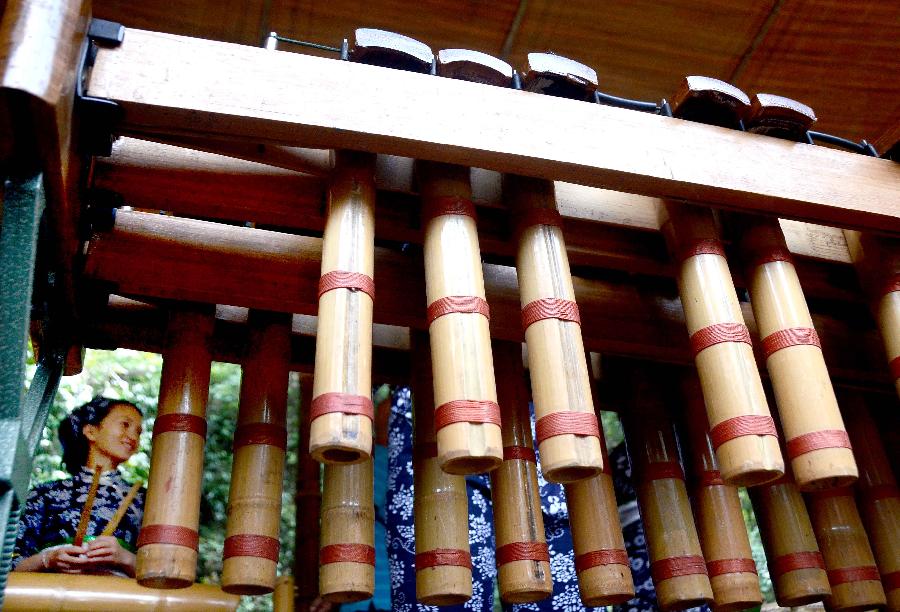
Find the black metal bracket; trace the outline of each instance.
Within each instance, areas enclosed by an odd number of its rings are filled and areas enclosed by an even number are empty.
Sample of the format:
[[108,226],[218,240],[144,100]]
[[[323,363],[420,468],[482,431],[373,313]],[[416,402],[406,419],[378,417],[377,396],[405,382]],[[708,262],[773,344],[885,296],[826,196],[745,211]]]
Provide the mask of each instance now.
[[114,128],[121,118],[122,110],[116,102],[106,99],[85,95],[84,91],[88,76],[89,69],[93,66],[100,47],[115,47],[120,45],[124,39],[125,29],[121,24],[101,19],[92,19],[80,58],[76,74],[75,101],[75,110],[81,121],[80,144],[83,152],[89,155],[110,156],[114,138]]
[[618,97],[598,91],[594,92],[594,102],[598,104],[631,110],[656,114],[669,117],[673,116],[671,108],[665,97],[658,103]]
[[829,144],[837,146],[849,151],[873,157],[879,157],[878,153],[872,145],[865,140],[863,140],[857,143],[847,139],[830,134],[814,131],[807,131],[806,138],[808,144],[817,144],[817,142]]

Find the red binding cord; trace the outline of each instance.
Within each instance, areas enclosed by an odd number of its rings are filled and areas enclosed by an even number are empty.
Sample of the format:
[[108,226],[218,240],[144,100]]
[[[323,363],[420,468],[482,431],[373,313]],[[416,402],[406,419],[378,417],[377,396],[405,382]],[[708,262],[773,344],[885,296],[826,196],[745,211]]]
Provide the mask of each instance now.
[[714,238],[708,238],[706,239],[699,239],[684,245],[678,253],[679,262],[683,262],[687,259],[699,255],[710,254],[725,257],[725,252],[721,241]]
[[321,565],[342,562],[351,562],[371,565],[375,566],[375,551],[374,547],[363,544],[333,544],[324,546],[319,550],[319,561]]
[[736,558],[734,559],[727,559],[708,561],[707,566],[708,574],[710,578],[724,574],[739,573],[757,573],[757,569],[753,558]]
[[803,345],[815,346],[821,349],[821,345],[819,337],[814,328],[796,327],[777,331],[765,337],[762,341],[762,347],[764,355],[766,359],[776,352],[789,347]]
[[793,263],[792,253],[784,246],[773,246],[767,251],[759,251],[753,254],[751,264],[751,268],[755,268],[768,263],[777,262]]
[[237,534],[225,539],[223,551],[223,558],[237,557],[242,556],[261,558],[277,562],[279,556],[280,544],[279,540],[271,537],[251,534]]
[[789,458],[793,459],[804,454],[818,450],[833,448],[841,448],[852,449],[849,437],[845,430],[822,430],[801,435],[786,441],[786,451]]
[[549,562],[549,552],[547,542],[513,542],[496,548],[496,562],[498,566],[504,565],[511,562],[524,560]]
[[320,299],[324,293],[337,289],[343,288],[352,291],[360,291],[367,294],[370,298],[374,300],[375,290],[374,280],[369,276],[361,273],[335,270],[327,273],[321,276],[318,285],[318,298]]
[[429,326],[438,318],[448,314],[457,313],[471,313],[480,314],[490,321],[490,313],[488,304],[483,298],[475,296],[447,296],[436,300],[427,306],[427,323]]
[[814,569],[825,570],[824,559],[819,551],[800,551],[783,555],[776,558],[769,566],[770,575],[777,577],[793,571],[804,569]]
[[416,572],[428,568],[446,566],[457,566],[472,569],[472,561],[469,551],[454,549],[435,549],[435,550],[417,553],[415,557],[415,562]]
[[726,484],[721,475],[720,471],[716,470],[704,470],[700,475],[699,481],[700,485],[705,487],[716,486],[722,486]]
[[777,431],[772,417],[765,415],[743,415],[728,419],[714,426],[709,433],[710,440],[714,449],[718,449],[721,445],[735,438],[752,435],[777,437]]
[[839,568],[827,571],[829,583],[834,586],[846,583],[865,581],[880,581],[881,579],[878,569],[874,566],[860,566],[856,567]]
[[576,572],[580,573],[594,567],[609,565],[629,565],[629,560],[626,551],[622,549],[600,549],[591,551],[576,556],[574,561]]
[[562,228],[562,218],[557,209],[537,208],[532,208],[523,213],[518,219],[517,224],[517,233],[520,234],[525,230],[536,225],[541,225],[552,226]]
[[684,474],[681,465],[676,461],[653,461],[647,463],[643,472],[644,480],[651,481],[666,479],[673,479],[684,480]]
[[699,353],[708,348],[717,344],[723,343],[736,342],[752,345],[748,328],[742,323],[719,323],[700,329],[690,336],[690,342],[692,353],[695,358]]
[[900,291],[900,274],[897,274],[890,276],[882,286],[881,292],[880,294],[882,298],[887,295],[893,292]]
[[529,326],[541,320],[551,319],[555,319],[574,322],[581,326],[580,313],[576,302],[569,300],[554,298],[542,298],[526,304],[521,313],[523,330],[527,330]]
[[476,208],[471,200],[460,196],[439,196],[425,199],[425,203],[423,211],[423,223],[427,223],[437,217],[447,215],[456,215],[467,216],[476,219]]
[[439,430],[449,425],[460,422],[479,423],[489,423],[500,426],[501,422],[499,405],[495,402],[486,400],[454,400],[438,406],[435,410],[435,431]]
[[536,463],[536,454],[533,448],[513,445],[511,446],[507,446],[503,448],[503,457],[504,461],[511,460],[521,460],[528,461],[532,463]]
[[320,394],[311,401],[309,418],[311,422],[322,415],[332,413],[354,414],[363,415],[374,421],[374,406],[370,397],[334,392]]
[[287,435],[287,431],[285,427],[269,423],[260,423],[250,423],[238,426],[235,431],[233,449],[236,450],[244,446],[251,445],[266,445],[276,447],[286,451]]
[[207,421],[203,418],[192,414],[178,413],[170,413],[157,416],[153,428],[152,438],[154,439],[159,435],[170,432],[186,432],[195,434],[205,439],[207,431]]
[[682,556],[678,557],[672,557],[652,562],[650,568],[653,581],[658,584],[659,582],[676,577],[697,574],[707,574],[706,562],[702,556]]
[[899,356],[892,359],[889,364],[891,375],[894,380],[900,379],[900,356]]
[[552,437],[568,434],[599,437],[600,433],[597,417],[594,413],[582,412],[565,411],[547,414],[536,421],[536,436],[538,444]]
[[144,525],[140,531],[137,542],[137,548],[153,544],[163,544],[176,545],[198,550],[199,542],[199,533],[195,530],[183,526],[173,525],[158,524],[154,525]]

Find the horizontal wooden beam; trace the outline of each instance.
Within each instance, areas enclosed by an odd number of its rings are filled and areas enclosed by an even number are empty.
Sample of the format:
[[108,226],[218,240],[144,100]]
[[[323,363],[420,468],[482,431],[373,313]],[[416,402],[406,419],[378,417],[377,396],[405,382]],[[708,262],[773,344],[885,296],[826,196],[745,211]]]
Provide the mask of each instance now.
[[[222,304],[310,315],[316,314],[321,239],[144,213],[121,211],[112,230],[96,234],[87,253],[85,274],[108,290],[121,295]],[[672,279],[628,276],[612,272],[589,278],[574,277],[573,282],[581,313],[585,345],[589,350],[678,363],[691,362],[682,308]],[[814,317],[833,377],[879,385],[888,381],[878,337],[864,304],[829,304],[830,312],[815,312]],[[420,254],[377,248],[375,274],[377,287],[374,316],[376,323],[419,329],[426,329],[423,269]],[[484,263],[485,290],[491,309],[491,336],[521,342],[518,285],[514,267]],[[741,304],[750,330],[756,332],[749,303]]]
[[467,165],[658,197],[678,198],[748,211],[776,212],[782,217],[814,220],[833,225],[900,232],[900,169],[888,161],[658,116],[531,93],[317,57],[131,29],[118,49],[101,49],[89,83],[88,94],[116,101],[123,110],[122,134],[164,134],[323,148],[350,148]]

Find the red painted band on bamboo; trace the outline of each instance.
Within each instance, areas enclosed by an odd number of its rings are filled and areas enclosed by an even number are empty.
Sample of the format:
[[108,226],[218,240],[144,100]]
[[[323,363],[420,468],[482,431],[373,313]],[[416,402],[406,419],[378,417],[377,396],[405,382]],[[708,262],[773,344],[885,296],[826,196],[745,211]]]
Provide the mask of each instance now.
[[462,422],[475,423],[489,423],[501,426],[500,406],[495,402],[487,400],[454,400],[440,405],[435,410],[435,431],[439,430],[449,425]]
[[757,573],[757,568],[752,558],[736,558],[734,559],[725,559],[709,561],[706,563],[709,577],[712,578],[723,574],[742,573]]
[[653,461],[646,464],[643,471],[643,480],[650,481],[669,479],[685,480],[683,469],[677,461],[664,461],[666,462]]
[[768,359],[771,355],[780,350],[794,346],[804,345],[815,346],[821,349],[821,344],[819,336],[814,328],[797,327],[777,331],[765,337],[762,341],[762,346],[764,358]]
[[333,544],[324,546],[319,550],[319,561],[320,565],[342,562],[349,562],[365,564],[375,566],[375,551],[374,547],[364,544]]
[[435,567],[448,566],[454,566],[472,568],[472,562],[470,552],[465,550],[453,549],[434,549],[434,550],[417,553],[415,557],[415,567],[417,572],[423,569]]
[[772,417],[765,415],[742,415],[724,421],[713,427],[708,434],[714,449],[718,449],[722,444],[739,437],[752,435],[777,437],[777,431]]
[[679,263],[683,263],[687,258],[705,254],[725,257],[725,253],[723,245],[719,239],[712,238],[706,239],[699,239],[684,245],[680,250],[678,254],[678,259]]
[[750,336],[748,328],[742,323],[717,323],[701,329],[690,336],[690,343],[693,357],[696,358],[699,353],[708,348],[717,344],[734,342],[747,344],[752,346],[752,342]]
[[793,263],[792,253],[784,246],[773,246],[767,251],[760,250],[756,251],[751,254],[751,268],[755,268],[768,263],[777,262]]
[[423,224],[426,224],[438,216],[451,215],[467,216],[476,219],[476,210],[475,206],[471,200],[460,196],[438,196],[425,199],[423,210]]
[[154,439],[159,435],[170,432],[186,432],[195,434],[205,439],[207,431],[207,423],[204,418],[192,414],[178,413],[170,413],[157,416],[153,428],[152,438]]
[[841,568],[827,571],[828,580],[833,587],[842,584],[863,581],[880,581],[881,577],[876,566],[860,566],[856,567]]
[[538,225],[554,226],[562,229],[562,218],[558,210],[545,208],[533,208],[528,210],[519,216],[517,222],[517,234],[533,226]]
[[331,413],[356,414],[364,416],[372,420],[374,419],[374,406],[370,397],[334,392],[320,394],[311,401],[309,418],[311,422],[322,415]]
[[860,490],[863,497],[867,502],[873,502],[886,499],[896,498],[900,498],[900,491],[896,484],[882,484],[869,487],[860,486]]
[[140,531],[137,542],[137,548],[153,544],[162,544],[175,545],[198,550],[199,542],[199,535],[198,531],[184,526],[157,524],[155,525],[144,525]]
[[565,411],[547,414],[536,421],[536,436],[539,446],[543,441],[556,436],[570,434],[584,436],[600,437],[600,431],[597,418],[594,413],[582,412]]
[[881,576],[882,583],[885,591],[892,591],[896,589],[900,589],[900,571],[895,571]]
[[594,567],[610,565],[629,565],[629,560],[626,551],[622,549],[597,549],[599,550],[590,551],[576,556],[574,561],[576,572],[580,573]]
[[778,577],[793,571],[805,569],[814,569],[825,570],[824,559],[819,551],[798,551],[777,557],[774,561],[769,564],[769,571],[771,576]]
[[438,299],[429,304],[427,308],[427,325],[431,325],[438,318],[448,314],[457,313],[469,313],[480,314],[490,321],[490,313],[488,304],[483,298],[475,296],[447,296]]
[[722,486],[726,484],[721,475],[720,471],[716,470],[704,470],[700,475],[699,480],[699,484],[704,487],[717,486]]
[[512,460],[521,460],[528,461],[532,463],[536,463],[536,455],[534,449],[529,447],[513,445],[503,447],[503,461]]
[[522,325],[523,331],[528,329],[531,325],[539,321],[547,319],[555,319],[574,322],[581,326],[580,313],[576,302],[569,300],[554,298],[542,298],[526,304],[522,311]]
[[235,430],[233,446],[233,451],[248,445],[266,445],[276,447],[286,451],[287,437],[287,431],[285,427],[274,424],[257,422],[240,425]]
[[369,276],[361,273],[337,270],[328,272],[320,277],[318,285],[318,298],[320,299],[324,293],[337,289],[343,288],[352,291],[360,291],[367,294],[373,301],[375,298],[375,289],[374,280]]
[[496,548],[496,562],[498,567],[515,561],[522,561],[524,560],[549,562],[549,551],[547,542],[513,542]]
[[436,442],[426,442],[422,443],[418,443],[414,445],[413,452],[414,458],[420,461],[435,458],[437,457],[437,446]]
[[889,366],[892,378],[895,380],[900,379],[900,356],[897,356],[890,361]]
[[707,571],[706,562],[702,556],[693,556],[688,556],[672,557],[652,562],[650,569],[654,583],[658,584],[659,582],[676,577],[699,574],[707,575]]
[[900,291],[900,274],[895,274],[888,278],[882,286],[880,294],[882,298],[886,296],[891,293],[895,292]]
[[792,438],[786,442],[786,451],[789,458],[793,459],[807,453],[822,449],[839,448],[852,449],[848,434],[843,430],[821,430],[819,431],[811,432]]
[[223,558],[226,559],[232,557],[252,557],[270,560],[277,563],[279,555],[280,543],[278,539],[266,536],[251,534],[236,534],[225,539],[223,551]]

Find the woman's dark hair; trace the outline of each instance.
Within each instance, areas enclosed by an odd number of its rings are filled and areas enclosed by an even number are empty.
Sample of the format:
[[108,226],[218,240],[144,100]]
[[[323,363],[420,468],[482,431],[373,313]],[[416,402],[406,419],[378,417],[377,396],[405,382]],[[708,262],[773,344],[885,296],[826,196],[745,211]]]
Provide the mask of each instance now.
[[79,472],[87,460],[89,448],[89,442],[83,432],[83,428],[87,425],[98,425],[109,413],[115,406],[122,405],[130,406],[142,414],[139,408],[131,402],[124,400],[107,398],[100,396],[73,410],[60,424],[58,434],[63,450],[62,460],[68,472],[73,475]]

